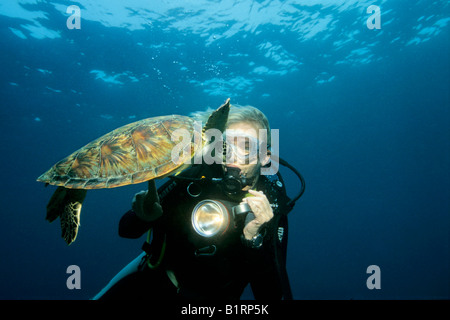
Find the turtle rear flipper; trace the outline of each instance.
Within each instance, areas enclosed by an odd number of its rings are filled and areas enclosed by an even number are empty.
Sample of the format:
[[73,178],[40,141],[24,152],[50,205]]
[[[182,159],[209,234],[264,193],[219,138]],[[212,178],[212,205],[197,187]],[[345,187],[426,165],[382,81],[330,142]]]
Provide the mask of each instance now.
[[82,204],[79,202],[69,202],[64,208],[63,213],[60,217],[62,236],[68,245],[70,245],[77,238],[78,228],[80,224],[80,216]]
[[51,198],[47,206],[47,214],[46,219],[50,222],[54,221],[58,217],[60,217],[62,236],[69,246],[76,238],[80,221],[81,208],[87,192],[87,190],[81,189],[69,189],[62,187],[58,187]]

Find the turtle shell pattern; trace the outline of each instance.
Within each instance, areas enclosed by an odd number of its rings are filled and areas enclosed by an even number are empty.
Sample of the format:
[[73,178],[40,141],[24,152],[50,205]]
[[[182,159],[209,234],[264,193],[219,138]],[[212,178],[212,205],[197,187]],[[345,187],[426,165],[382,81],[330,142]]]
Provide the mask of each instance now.
[[[172,149],[180,141],[172,141],[171,134],[177,129],[183,128],[189,131],[192,137],[194,130],[194,120],[188,116],[170,115],[144,119],[121,127],[91,142],[57,163],[36,180],[58,186],[77,189],[88,189],[111,188],[142,182],[167,175],[179,168],[186,160],[191,159],[193,153],[199,146],[191,144],[186,145],[186,152],[180,153],[180,164],[178,165],[172,161],[171,153]],[[196,143],[201,144],[201,139],[193,139]]]

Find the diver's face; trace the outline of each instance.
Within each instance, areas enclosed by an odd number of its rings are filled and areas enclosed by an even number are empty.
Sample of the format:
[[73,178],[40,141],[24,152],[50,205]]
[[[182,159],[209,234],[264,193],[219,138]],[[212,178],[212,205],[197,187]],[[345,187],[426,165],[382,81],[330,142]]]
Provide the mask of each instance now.
[[[259,158],[258,145],[259,147],[258,133],[260,128],[256,127],[255,124],[246,122],[240,122],[228,126],[226,131],[227,151],[227,158],[223,166],[226,173],[227,167],[238,167],[241,171],[241,175],[253,180],[255,184],[260,173],[261,164],[266,164],[269,159],[269,154],[262,162]],[[244,190],[248,189],[251,187],[247,186]]]

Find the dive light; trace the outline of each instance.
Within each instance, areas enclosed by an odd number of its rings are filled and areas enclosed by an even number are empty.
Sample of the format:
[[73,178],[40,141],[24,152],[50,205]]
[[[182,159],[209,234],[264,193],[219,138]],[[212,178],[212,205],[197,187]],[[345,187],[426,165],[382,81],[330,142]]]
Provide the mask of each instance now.
[[232,219],[235,226],[245,226],[250,221],[254,219],[254,215],[247,203],[242,203],[233,207],[228,201],[220,201],[207,199],[199,202],[193,209],[191,219],[192,225],[197,234],[203,237],[211,237],[225,233],[231,222]]
[[222,234],[228,227],[229,223],[229,214],[227,208],[221,202],[213,200],[203,200],[196,205],[193,210],[192,215],[192,224],[196,232],[200,235],[204,237],[210,237],[214,236],[218,234]]

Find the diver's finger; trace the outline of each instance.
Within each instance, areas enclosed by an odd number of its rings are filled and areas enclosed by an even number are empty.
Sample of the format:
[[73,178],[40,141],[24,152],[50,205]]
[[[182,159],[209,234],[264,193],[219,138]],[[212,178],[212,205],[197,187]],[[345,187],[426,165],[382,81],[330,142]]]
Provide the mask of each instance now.
[[147,194],[147,191],[141,190],[141,191],[135,194],[133,199],[136,200],[140,200],[144,198]]
[[248,199],[247,202],[252,202],[260,204],[265,210],[271,210],[272,207],[271,206],[267,198],[265,196],[263,197],[249,197],[245,199]]
[[256,197],[261,198],[263,197],[266,198],[265,194],[261,191],[251,190],[252,189],[248,190],[249,193]]
[[156,191],[156,186],[155,179],[150,179],[152,180],[148,180],[148,188],[149,192],[151,189],[152,193],[155,189]]
[[148,181],[148,187],[147,196],[145,200],[147,203],[151,204],[155,202],[159,202],[159,199],[155,181],[154,179]]
[[261,191],[248,190],[254,196],[249,198],[257,199],[263,201],[265,206],[269,208],[270,207],[271,209],[270,203],[265,194]]
[[137,193],[136,193],[133,198],[132,201],[132,208],[135,212],[139,211],[142,206],[142,204],[147,194],[147,191],[141,191]]
[[261,199],[259,199],[251,197],[247,201],[251,209],[254,214],[256,219],[261,222],[266,222],[270,220],[273,216],[273,212],[271,206],[267,203]]

